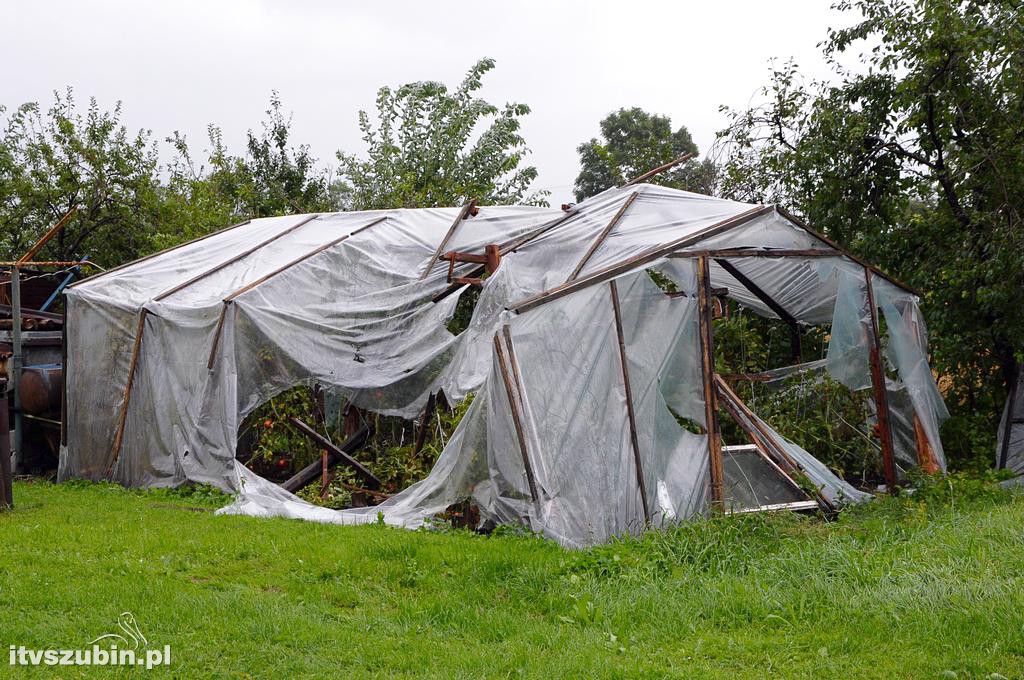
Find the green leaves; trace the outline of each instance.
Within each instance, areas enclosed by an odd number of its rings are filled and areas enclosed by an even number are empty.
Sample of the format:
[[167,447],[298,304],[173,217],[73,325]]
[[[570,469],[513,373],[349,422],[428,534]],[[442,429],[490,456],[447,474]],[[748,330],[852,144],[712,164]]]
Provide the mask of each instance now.
[[354,209],[429,207],[460,205],[475,197],[480,204],[545,204],[546,192],[528,192],[537,175],[536,167],[522,165],[529,152],[520,133],[521,119],[531,111],[525,104],[509,103],[500,108],[477,96],[485,74],[494,68],[494,59],[482,59],[473,66],[456,89],[450,92],[444,84],[432,81],[408,83],[395,90],[383,86],[378,92],[376,126],[365,111],[360,112],[359,125],[369,151],[364,158],[339,151],[340,175],[352,187],[351,202]]
[[[835,74],[830,83],[803,83],[795,63],[774,69],[760,105],[741,111],[726,110],[730,125],[719,134],[726,155],[721,188],[725,195],[743,200],[780,202],[804,216],[811,224],[927,294],[924,310],[932,335],[932,363],[942,376],[953,418],[943,435],[960,446],[987,449],[993,442],[976,440],[978,429],[994,434],[998,411],[1009,377],[1019,365],[1014,353],[1024,335],[1024,310],[1017,301],[1024,286],[1024,95],[1024,20],[1012,3],[935,0],[857,0],[836,5],[853,18],[853,26],[830,31],[822,49]],[[854,50],[862,65],[850,71],[839,63]],[[951,447],[952,459],[971,455]]]
[[[628,109],[624,108],[610,114],[600,122],[601,140],[594,138],[576,148],[580,155],[581,169],[575,184],[576,200],[582,200],[614,186],[621,185],[632,178],[671,161],[686,153],[696,154],[698,150],[685,126],[673,132],[669,117],[647,113],[638,107]],[[692,161],[651,178],[652,183],[706,193],[710,193],[714,175],[714,166],[709,160],[702,163]]]

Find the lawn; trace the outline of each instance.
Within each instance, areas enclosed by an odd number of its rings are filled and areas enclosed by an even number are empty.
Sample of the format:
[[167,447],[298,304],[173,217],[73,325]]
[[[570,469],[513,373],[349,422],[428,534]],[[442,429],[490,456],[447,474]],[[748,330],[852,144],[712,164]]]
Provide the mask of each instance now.
[[[1021,677],[1024,671],[1024,501],[977,479],[933,484],[910,499],[887,499],[829,521],[786,514],[713,519],[590,550],[570,552],[542,539],[505,533],[485,538],[465,532],[409,532],[380,526],[344,527],[213,515],[220,498],[208,492],[127,491],[112,485],[17,483],[15,511],[0,514],[0,630],[4,647],[78,648],[114,627],[119,612],[131,610],[152,647],[172,646],[172,666],[138,674],[181,677],[433,676],[438,677],[885,677]],[[128,675],[133,669],[48,668],[61,677]],[[37,669],[11,668],[3,660],[3,676]]]

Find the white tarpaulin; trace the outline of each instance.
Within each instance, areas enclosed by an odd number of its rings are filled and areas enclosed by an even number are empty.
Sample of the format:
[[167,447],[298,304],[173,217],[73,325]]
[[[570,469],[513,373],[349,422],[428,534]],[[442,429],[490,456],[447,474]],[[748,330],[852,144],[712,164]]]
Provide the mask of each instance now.
[[[82,282],[67,291],[67,441],[61,456],[59,478],[112,479],[129,486],[168,486],[201,481],[241,494],[228,512],[296,517],[344,523],[384,520],[396,526],[414,526],[458,501],[472,499],[486,519],[521,522],[568,545],[586,545],[626,532],[703,513],[709,505],[708,437],[683,429],[678,417],[705,425],[693,259],[669,254],[713,248],[831,250],[834,257],[737,258],[733,264],[802,323],[838,323],[843,344],[830,349],[828,369],[855,390],[870,384],[863,347],[863,267],[773,208],[738,203],[646,184],[609,190],[582,203],[572,213],[532,207],[487,207],[459,222],[459,209],[392,210],[259,219]],[[292,386],[316,383],[336,389],[361,408],[412,418],[439,389],[454,402],[474,391],[476,398],[428,477],[376,507],[340,512],[313,507],[259,478],[235,461],[238,429],[244,417],[267,399]],[[925,361],[924,330],[914,295],[876,275],[873,285],[891,335],[887,355],[939,457],[938,424],[946,412]],[[448,294],[447,261],[433,256],[447,236],[443,251],[482,253],[486,244],[503,245],[502,265],[485,282],[468,329],[455,337],[446,328],[464,287]],[[826,497],[840,503],[864,498],[794,444],[783,442],[789,456]],[[710,282],[760,314],[774,313],[715,262]],[[644,269],[657,269],[683,293],[669,296],[654,284]],[[614,290],[622,312],[617,327],[612,300]],[[460,264],[455,273],[466,274],[477,265]]]

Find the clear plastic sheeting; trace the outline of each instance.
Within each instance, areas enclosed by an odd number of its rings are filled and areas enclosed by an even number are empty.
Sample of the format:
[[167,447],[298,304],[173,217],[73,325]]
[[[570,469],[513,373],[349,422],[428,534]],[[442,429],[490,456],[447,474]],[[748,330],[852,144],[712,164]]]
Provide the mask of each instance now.
[[871,387],[870,368],[870,346],[872,335],[871,320],[866,288],[866,281],[862,271],[858,273],[837,271],[838,284],[827,354],[827,368],[831,377],[851,390],[858,390]]
[[916,299],[897,294],[893,295],[888,287],[879,287],[878,303],[886,321],[887,331],[886,359],[896,370],[913,407],[913,415],[924,431],[933,454],[941,470],[947,469],[939,431],[942,422],[949,418],[949,414],[927,360],[927,340],[924,323]]
[[[864,386],[862,284],[852,283],[864,268],[777,210],[648,185],[608,189],[569,212],[529,207],[482,207],[478,215],[455,223],[458,208],[340,213],[259,219],[87,280],[67,290],[67,443],[62,447],[59,478],[112,479],[129,486],[169,486],[202,481],[241,494],[228,512],[356,523],[383,519],[396,526],[417,526],[457,502],[471,500],[488,520],[520,523],[573,547],[703,514],[709,506],[708,441],[679,423],[705,424],[693,257],[667,257],[680,243],[691,249],[832,250],[836,256],[736,257],[735,267],[801,323],[836,323],[844,340],[834,338],[828,363],[852,385]],[[366,410],[411,418],[419,415],[430,394],[441,391],[453,402],[475,394],[473,403],[427,478],[373,508],[335,511],[312,507],[243,469],[235,459],[238,429],[245,415],[284,389],[317,383]],[[890,356],[937,450],[942,398],[926,382],[924,331],[913,295],[880,278],[875,288],[894,336]],[[434,257],[450,250],[480,254],[489,243],[502,247],[501,266],[486,279],[467,330],[455,337],[446,327],[465,288],[447,282],[448,263]],[[712,257],[711,283],[757,313],[775,314]],[[861,500],[807,453],[792,453],[836,499]],[[647,267],[673,279],[679,291],[669,296],[652,282]],[[620,301],[621,346],[611,295],[614,286]],[[540,303],[518,314],[509,310],[538,295]],[[459,264],[455,275],[468,275],[477,265]]]

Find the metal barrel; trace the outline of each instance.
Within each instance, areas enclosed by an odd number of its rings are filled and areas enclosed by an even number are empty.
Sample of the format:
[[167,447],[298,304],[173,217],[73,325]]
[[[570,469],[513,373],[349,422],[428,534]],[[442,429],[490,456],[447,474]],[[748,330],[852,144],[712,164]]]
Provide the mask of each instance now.
[[27,414],[41,416],[59,413],[61,408],[63,371],[61,366],[56,364],[24,366],[18,387],[22,411]]

